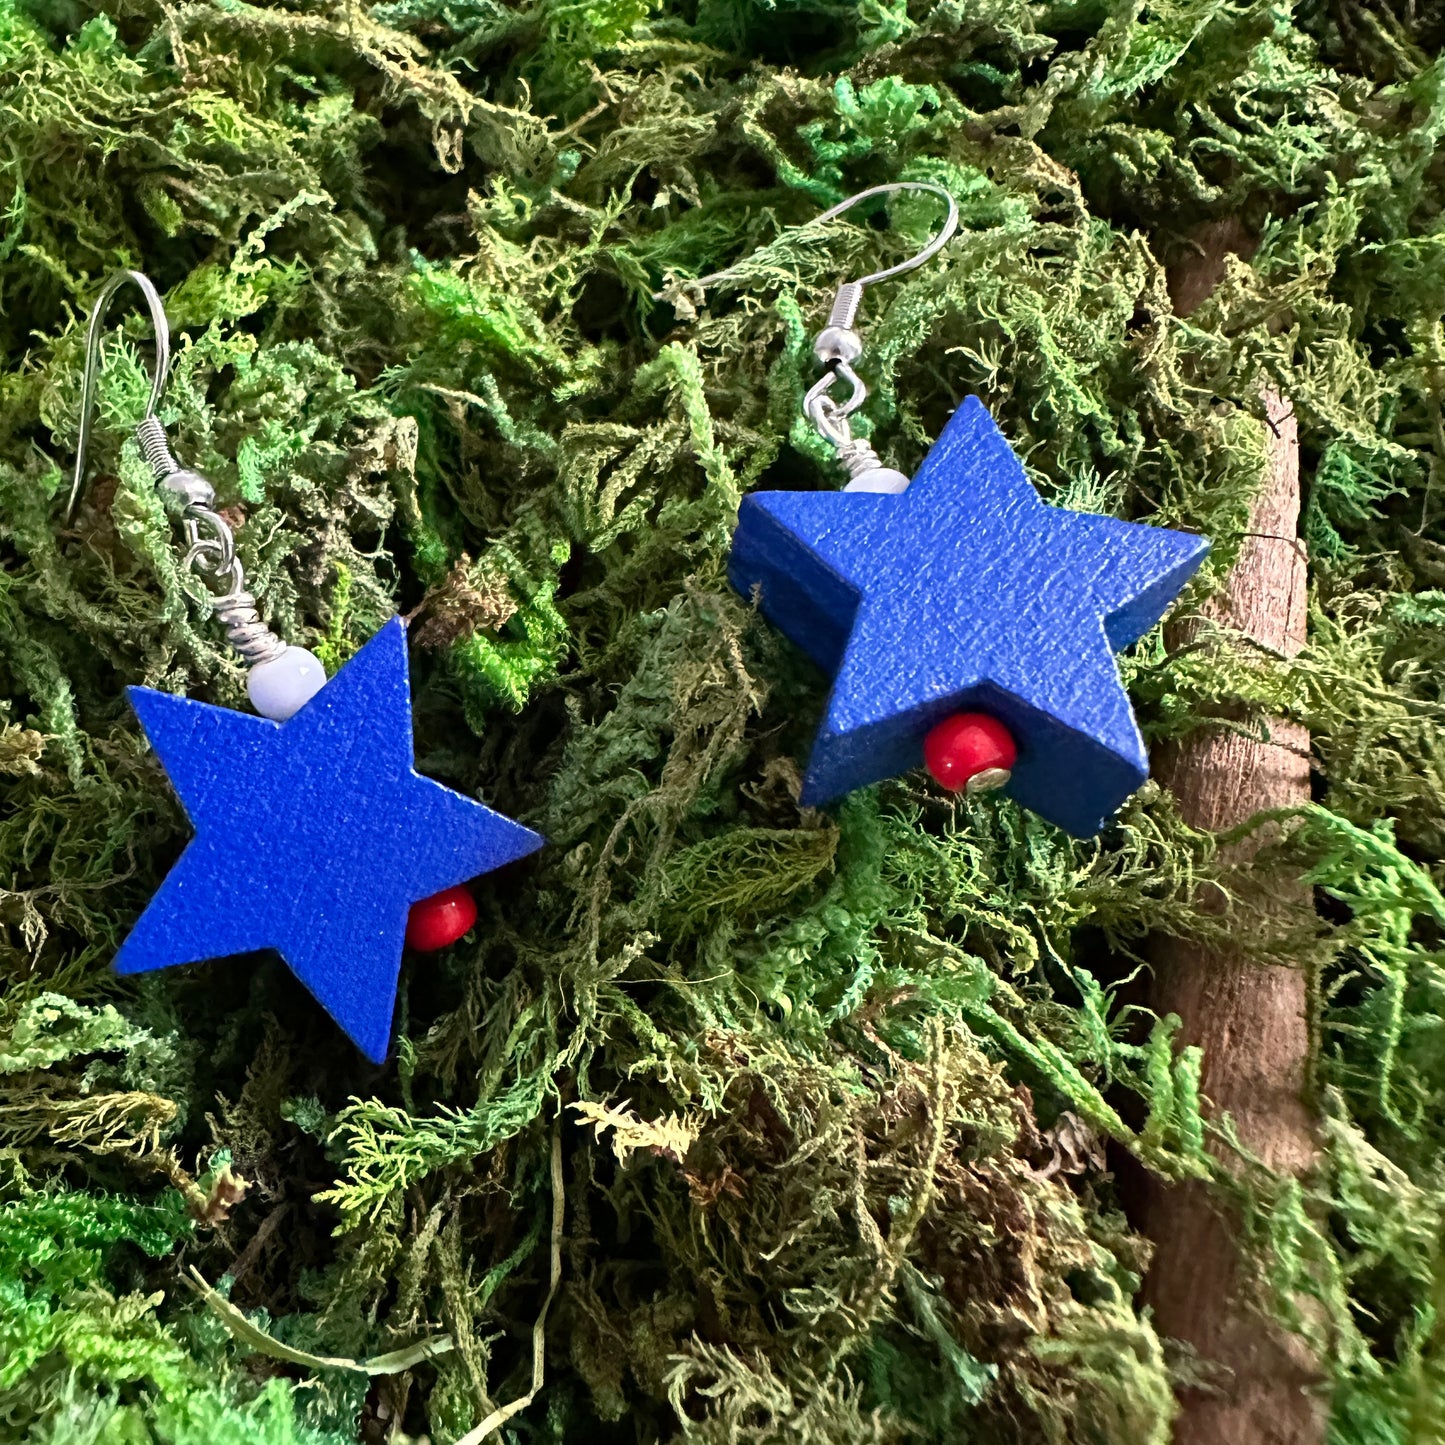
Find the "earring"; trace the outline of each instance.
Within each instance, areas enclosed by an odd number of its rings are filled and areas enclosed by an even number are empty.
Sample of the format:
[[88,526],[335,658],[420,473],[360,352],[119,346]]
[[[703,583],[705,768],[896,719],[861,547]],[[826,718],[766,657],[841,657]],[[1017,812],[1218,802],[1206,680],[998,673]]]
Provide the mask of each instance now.
[[126,270],[110,279],[96,302],[88,330],[75,471],[66,520],[73,516],[83,485],[98,375],[102,326],[112,296],[128,282],[141,289],[155,330],[156,360],[148,406],[135,435],[162,493],[180,503],[186,544],[182,565],[208,585],[212,610],[248,669],[247,690],[258,716],[140,687],[127,688],[130,701],[183,806],[195,834],[124,942],[114,962],[118,973],[131,974],[272,948],[368,1058],[381,1064],[387,1052],[403,945],[436,949],[463,935],[476,919],[476,904],[462,883],[532,853],[545,842],[537,833],[415,772],[404,623],[397,617],[386,624],[328,681],[314,654],[280,640],[261,620],[225,519],[213,509],[214,490],[205,477],[177,465],[157,413],[169,370],[169,330],[160,296],[144,274]]
[[[744,597],[757,593],[763,614],[834,679],[805,776],[801,802],[813,806],[926,763],[935,780],[950,790],[1002,788],[1024,805],[1080,837],[1096,832],[1148,775],[1145,749],[1112,653],[1135,642],[1159,620],[1209,550],[1204,537],[1046,505],[982,403],[972,396],[959,405],[913,479],[883,466],[869,442],[852,436],[849,420],[869,394],[855,367],[865,351],[856,324],[865,288],[922,265],[941,250],[957,229],[958,209],[950,193],[933,184],[902,182],[865,189],[816,219],[830,221],[866,198],[903,191],[929,191],[948,203],[946,223],[923,250],[903,263],[841,285],[813,349],[824,370],[802,407],[850,480],[841,492],[771,491],[751,494],[742,502],[729,565],[729,580]],[[845,401],[832,395],[841,382],[849,389]]]

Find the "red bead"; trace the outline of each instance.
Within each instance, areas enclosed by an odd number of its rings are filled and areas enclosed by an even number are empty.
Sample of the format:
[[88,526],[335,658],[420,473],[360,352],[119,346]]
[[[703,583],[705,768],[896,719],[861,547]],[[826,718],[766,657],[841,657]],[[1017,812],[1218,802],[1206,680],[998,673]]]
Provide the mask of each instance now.
[[458,885],[415,903],[410,910],[406,932],[406,943],[414,949],[427,952],[436,951],[454,942],[468,932],[477,920],[478,911],[474,898],[466,886]]
[[980,791],[1005,785],[1017,758],[1017,747],[1008,729],[994,717],[980,713],[953,714],[935,726],[924,740],[924,755],[926,767],[935,780],[950,791]]

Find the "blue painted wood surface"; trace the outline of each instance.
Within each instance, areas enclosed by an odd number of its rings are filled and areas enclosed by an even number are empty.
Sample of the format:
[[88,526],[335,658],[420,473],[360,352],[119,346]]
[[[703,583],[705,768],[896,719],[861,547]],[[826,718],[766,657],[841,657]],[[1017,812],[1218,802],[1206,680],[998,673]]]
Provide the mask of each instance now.
[[1021,752],[1006,791],[1041,815],[1080,836],[1092,835],[1147,777],[1147,756],[1112,654],[1154,626],[1209,550],[1206,538],[1044,504],[983,404],[971,396],[960,405],[905,492],[894,495],[841,492],[761,492],[743,499],[729,567],[730,582],[745,597],[759,590],[763,614],[835,680],[805,777],[802,801],[812,806],[921,765],[923,736],[949,713],[974,709],[994,714],[1010,728]]
[[529,854],[545,842],[538,834],[414,771],[411,708],[404,626],[393,618],[296,715],[282,723],[137,686],[127,693],[196,833],[129,935],[114,961],[118,972],[129,974],[273,948],[368,1058],[381,1063],[387,1053],[408,912],[412,903]]

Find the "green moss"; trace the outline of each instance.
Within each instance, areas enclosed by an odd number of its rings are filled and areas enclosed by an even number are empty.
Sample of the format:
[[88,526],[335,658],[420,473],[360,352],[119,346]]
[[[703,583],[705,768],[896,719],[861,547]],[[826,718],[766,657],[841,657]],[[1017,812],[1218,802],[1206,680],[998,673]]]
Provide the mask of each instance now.
[[[1137,950],[1150,931],[1207,940],[1243,928],[1193,906],[1218,852],[1150,785],[1097,842],[1074,842],[1000,800],[946,801],[904,778],[817,815],[796,809],[798,774],[826,685],[723,581],[737,501],[754,484],[824,485],[826,453],[798,417],[815,331],[838,280],[907,253],[936,222],[927,198],[901,198],[869,224],[799,229],[823,205],[888,178],[937,179],[957,195],[964,227],[940,261],[869,295],[867,432],[889,463],[911,469],[962,394],[982,394],[1052,500],[1205,530],[1217,544],[1197,602],[1235,556],[1262,468],[1259,385],[1281,386],[1300,418],[1312,643],[1293,661],[1140,644],[1123,667],[1149,738],[1184,736],[1208,716],[1283,713],[1309,726],[1317,795],[1261,857],[1305,870],[1320,899],[1250,937],[1311,973],[1325,1151],[1315,1178],[1215,1180],[1245,1210],[1264,1308],[1327,1341],[1334,1445],[1380,1445],[1440,1433],[1445,1086],[1441,518],[1445,329],[1440,232],[1445,95],[1439,8],[1125,3],[564,3],[203,4],[160,13],[85,0],[0,0],[0,1300],[0,1415],[15,1438],[39,1442],[457,1440],[532,1383],[531,1333],[548,1293],[552,1133],[563,1139],[563,1285],[547,1316],[544,1390],[495,1439],[1166,1441],[1175,1357],[1136,1300],[1147,1249],[1126,1223],[1104,1146],[1165,1177],[1212,1177],[1195,1052],[1137,1007]],[[129,319],[108,340],[92,483],[73,526],[57,519],[75,436],[85,310],[107,271],[141,264],[165,291],[178,349],[163,413],[178,452],[214,479],[269,620],[337,667],[394,610],[412,614],[420,766],[545,830],[552,844],[526,871],[479,887],[483,921],[468,943],[405,969],[395,1065],[369,1070],[277,966],[245,960],[121,983],[108,959],[185,837],[185,824],[121,699],[134,682],[241,706],[242,673],[183,586],[171,524],[131,441],[148,390],[146,327]],[[184,1288],[181,1254],[280,1342],[313,1355],[370,1358],[445,1331],[456,1350],[376,1382],[252,1355]],[[1228,216],[1261,239],[1185,321],[1166,284],[1200,224]],[[227,1220],[208,1210],[218,1149],[249,1185]],[[698,297],[687,278],[727,268],[730,279]],[[629,1129],[585,1127],[581,1101]]]

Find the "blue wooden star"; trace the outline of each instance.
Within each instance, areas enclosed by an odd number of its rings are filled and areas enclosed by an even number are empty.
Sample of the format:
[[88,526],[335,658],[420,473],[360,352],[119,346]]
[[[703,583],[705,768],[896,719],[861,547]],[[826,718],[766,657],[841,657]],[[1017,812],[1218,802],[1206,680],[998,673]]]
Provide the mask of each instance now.
[[405,633],[401,619],[392,619],[293,717],[282,723],[140,687],[127,691],[196,833],[121,947],[114,967],[128,974],[273,948],[367,1057],[380,1063],[387,1052],[408,912],[412,903],[529,854],[545,842],[538,834],[415,772]]
[[1045,505],[985,407],[972,396],[960,405],[905,492],[763,492],[743,499],[729,567],[730,582],[746,597],[759,588],[763,613],[835,680],[805,777],[802,802],[814,805],[920,765],[926,732],[951,713],[974,710],[993,714],[1012,731],[1020,751],[1007,791],[1022,803],[1079,836],[1091,835],[1147,777],[1147,756],[1111,653],[1137,640],[1157,622],[1209,549],[1200,536]]

